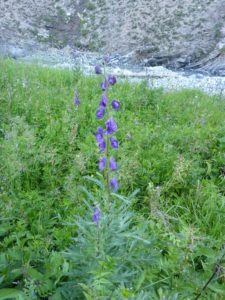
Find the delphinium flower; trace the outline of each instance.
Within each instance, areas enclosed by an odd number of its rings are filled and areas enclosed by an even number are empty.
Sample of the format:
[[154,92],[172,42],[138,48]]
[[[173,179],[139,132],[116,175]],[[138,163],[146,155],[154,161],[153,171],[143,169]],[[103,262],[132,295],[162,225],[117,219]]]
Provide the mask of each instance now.
[[108,64],[110,61],[110,56],[111,55],[107,54],[103,56],[103,64]]
[[99,142],[98,146],[100,151],[102,152],[103,151],[106,149],[106,144],[105,140],[101,140],[103,141]]
[[104,151],[106,147],[106,143],[104,137],[103,129],[102,127],[98,127],[97,131],[95,135],[96,139],[96,141],[98,144],[99,149],[100,151]]
[[119,146],[118,140],[113,136],[111,136],[110,139],[111,144],[112,148],[117,149],[118,149],[118,144]]
[[99,107],[96,113],[96,117],[100,119],[104,117],[105,112],[105,108],[103,107]]
[[110,181],[110,188],[115,191],[117,191],[119,187],[118,184],[117,178],[112,178]]
[[102,96],[101,102],[100,100],[100,106],[105,107],[107,106],[107,97],[104,93]]
[[[101,119],[107,117],[105,124],[105,128],[99,126],[97,130],[95,135],[98,146],[99,151],[105,154],[100,158],[98,164],[100,172],[105,169],[105,173],[107,185],[107,190],[111,189],[112,190],[117,191],[119,187],[118,182],[116,176],[110,179],[110,175],[117,170],[117,164],[116,159],[112,156],[110,156],[110,145],[112,150],[119,148],[119,142],[113,134],[118,130],[118,126],[116,122],[111,114],[110,110],[110,106],[108,104],[108,91],[112,86],[116,84],[117,80],[115,76],[111,74],[107,76],[105,70],[105,65],[109,64],[109,56],[105,56],[103,60],[104,74],[104,78],[100,85],[103,92],[96,114],[97,119]],[[120,101],[113,99],[111,102],[111,106],[115,111],[119,110],[120,106]],[[102,74],[102,70],[100,66],[95,66],[95,74]]]
[[110,160],[109,165],[112,171],[116,170],[117,168],[117,164],[114,157],[110,157]]
[[118,127],[116,122],[114,121],[113,117],[111,117],[107,120],[106,125],[106,134],[112,134],[116,131]]
[[95,68],[95,73],[99,75],[100,74],[102,74],[102,70],[100,66],[98,65],[96,65]]
[[99,161],[99,169],[100,171],[104,169],[106,165],[106,161],[107,161],[106,157],[101,157]]
[[76,90],[74,94],[74,104],[75,106],[79,106],[80,104],[80,100],[77,90]]
[[104,140],[104,129],[103,128],[99,126],[97,129],[97,131],[95,137],[96,135],[96,141],[98,142],[102,142],[100,141]]
[[114,85],[117,81],[115,76],[113,75],[109,75],[107,79],[109,85]]
[[101,86],[102,91],[106,91],[108,86],[108,84],[107,80],[104,80],[104,81],[100,83],[100,88]]
[[98,225],[100,218],[100,211],[98,207],[95,207],[93,215],[93,222],[97,225]]
[[112,103],[112,108],[116,110],[118,110],[120,107],[120,102],[117,100],[112,100],[111,105]]

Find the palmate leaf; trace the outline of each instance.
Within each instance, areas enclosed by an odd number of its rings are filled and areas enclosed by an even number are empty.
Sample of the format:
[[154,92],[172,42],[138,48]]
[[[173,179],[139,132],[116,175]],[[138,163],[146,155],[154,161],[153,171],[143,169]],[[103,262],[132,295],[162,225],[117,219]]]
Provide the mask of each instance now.
[[5,289],[1,289],[0,292],[0,300],[7,300],[11,299],[16,300],[28,300],[24,293],[22,291],[14,289],[7,288]]

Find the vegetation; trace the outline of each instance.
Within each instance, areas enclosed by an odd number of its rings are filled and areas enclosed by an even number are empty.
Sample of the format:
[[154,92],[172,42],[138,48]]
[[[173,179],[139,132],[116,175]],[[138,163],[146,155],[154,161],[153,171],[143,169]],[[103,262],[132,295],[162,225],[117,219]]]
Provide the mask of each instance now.
[[[225,299],[224,247],[225,223],[225,124],[224,120],[225,106],[224,99],[209,96],[197,91],[165,92],[161,90],[149,90],[146,82],[135,84],[121,81],[109,91],[110,99],[119,99],[122,107],[116,114],[118,125],[117,136],[121,149],[117,152],[120,190],[114,194],[111,206],[107,208],[101,175],[97,171],[98,151],[95,141],[95,132],[100,123],[95,116],[97,106],[101,97],[100,78],[96,76],[84,76],[80,71],[59,70],[18,63],[8,60],[0,60],[0,211],[0,299],[80,299],[172,299],[207,299]],[[91,219],[96,200],[102,208],[98,227]],[[78,108],[73,101],[75,87],[79,93],[81,103]],[[211,276],[212,278],[206,289],[201,291]]]

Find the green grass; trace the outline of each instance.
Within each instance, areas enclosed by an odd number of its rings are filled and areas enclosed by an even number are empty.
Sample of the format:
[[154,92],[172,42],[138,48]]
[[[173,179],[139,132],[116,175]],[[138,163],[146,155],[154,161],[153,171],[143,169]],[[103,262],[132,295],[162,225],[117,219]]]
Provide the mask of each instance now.
[[[100,78],[96,76],[84,76],[80,71],[58,70],[19,63],[8,60],[0,60],[0,240],[0,288],[16,288],[28,295],[28,299],[48,299],[67,278],[64,271],[68,263],[61,254],[71,243],[71,239],[76,233],[76,226],[69,227],[64,224],[85,213],[83,202],[84,196],[79,187],[85,184],[84,175],[95,176],[97,169],[98,153],[95,142],[94,134],[97,127],[105,122],[96,119],[95,114],[101,94],[99,87]],[[161,90],[149,90],[146,83],[134,84],[120,81],[110,92],[110,98],[120,99],[122,106],[120,111],[115,113],[119,129],[117,135],[121,146],[118,151],[120,194],[127,195],[140,188],[132,208],[146,219],[150,218],[155,234],[159,240],[165,240],[168,256],[163,262],[157,280],[168,278],[165,285],[159,285],[157,291],[158,299],[163,299],[163,289],[179,292],[179,299],[192,299],[192,294],[200,289],[210,276],[224,241],[225,229],[225,99],[209,96],[195,90],[186,90],[166,93]],[[224,270],[213,281],[202,299],[225,299]],[[73,103],[73,95],[76,86],[82,102],[77,110]],[[86,188],[96,192],[88,182]],[[184,278],[190,279],[187,284]]]

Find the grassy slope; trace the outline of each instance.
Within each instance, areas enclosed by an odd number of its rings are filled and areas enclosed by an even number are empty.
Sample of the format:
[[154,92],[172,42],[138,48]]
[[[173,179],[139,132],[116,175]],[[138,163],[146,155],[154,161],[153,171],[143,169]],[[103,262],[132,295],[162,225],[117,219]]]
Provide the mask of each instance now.
[[[103,121],[96,120],[95,113],[101,94],[99,87],[100,78],[95,76],[85,77],[77,71],[56,70],[2,60],[0,64],[0,147],[1,188],[0,193],[1,223],[0,263],[4,268],[4,279],[1,287],[13,286],[12,281],[25,274],[11,274],[9,270],[21,268],[30,264],[35,267],[41,262],[46,265],[40,270],[47,269],[49,253],[58,253],[68,245],[75,229],[64,227],[63,223],[72,219],[74,215],[83,213],[82,198],[78,186],[83,183],[82,175],[95,175],[98,156],[94,136],[95,130]],[[224,218],[225,210],[225,187],[224,183],[225,165],[224,157],[225,147],[225,124],[224,120],[225,106],[224,99],[208,96],[197,91],[186,91],[165,93],[148,89],[145,83],[139,84],[130,84],[125,82],[117,84],[112,90],[110,96],[121,100],[122,107],[115,117],[118,121],[119,130],[117,135],[120,141],[120,148],[118,152],[120,193],[127,194],[140,187],[140,192],[134,208],[142,212],[146,217],[150,216],[176,236],[189,227],[193,241],[205,237],[201,255],[207,258],[207,251],[212,251],[211,256],[215,258],[224,242],[225,226]],[[74,87],[78,89],[81,100],[81,105],[77,110],[73,104]],[[225,295],[224,288],[216,281],[214,285],[218,292],[216,300]],[[204,278],[210,275],[211,261],[208,265],[208,270]],[[6,262],[6,256],[11,261],[9,266]],[[202,286],[204,280],[198,284]]]

